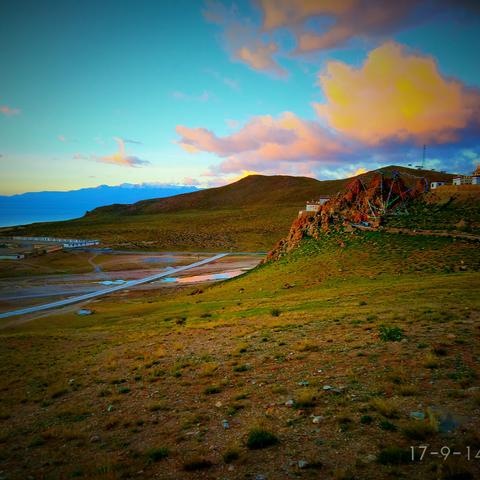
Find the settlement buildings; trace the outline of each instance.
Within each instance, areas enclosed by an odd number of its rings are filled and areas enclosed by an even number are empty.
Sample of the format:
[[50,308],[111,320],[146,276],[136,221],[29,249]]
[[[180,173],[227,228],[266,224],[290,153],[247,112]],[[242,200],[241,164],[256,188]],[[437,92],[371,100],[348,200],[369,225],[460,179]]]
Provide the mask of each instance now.
[[458,185],[456,186],[465,185],[480,185],[480,165],[478,165],[476,169],[471,176],[459,176],[453,179],[453,185]]

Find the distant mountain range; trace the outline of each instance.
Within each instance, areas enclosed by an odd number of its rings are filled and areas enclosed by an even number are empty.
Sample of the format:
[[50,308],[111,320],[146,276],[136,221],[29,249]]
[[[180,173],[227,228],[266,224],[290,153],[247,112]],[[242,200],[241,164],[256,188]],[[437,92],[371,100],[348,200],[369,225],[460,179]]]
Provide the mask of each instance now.
[[[266,251],[270,250],[276,241],[286,236],[293,220],[304,207],[306,201],[317,199],[321,195],[333,195],[342,191],[353,178],[322,181],[305,177],[252,175],[225,186],[161,198],[152,198],[131,204],[114,204],[98,207],[83,217],[75,220],[4,229],[2,235],[48,235],[69,238],[96,238],[105,245],[124,249],[149,249],[169,251]],[[399,171],[406,183],[415,183],[419,176],[426,177],[430,181],[451,181],[453,175],[439,172],[418,170],[397,166],[387,166],[380,170],[385,173]],[[377,170],[359,175],[364,179],[376,174]]]
[[100,206],[114,204],[129,204],[148,199],[165,197],[197,191],[199,188],[188,186],[144,184],[122,184],[117,186],[101,185],[97,187],[66,191],[53,191],[31,192],[9,196],[0,196],[0,226],[9,226],[51,221],[66,220],[81,217],[87,212]]

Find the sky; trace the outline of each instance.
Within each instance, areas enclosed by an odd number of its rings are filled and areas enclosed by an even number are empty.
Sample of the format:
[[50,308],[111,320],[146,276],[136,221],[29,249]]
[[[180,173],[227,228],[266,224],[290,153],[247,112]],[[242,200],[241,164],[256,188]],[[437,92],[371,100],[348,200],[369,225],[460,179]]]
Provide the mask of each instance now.
[[0,0],[0,194],[7,195],[29,191],[67,190],[104,184],[139,183],[180,184],[208,187],[225,184],[252,173],[301,175],[324,179],[339,178],[386,165],[420,165],[426,144],[425,167],[469,174],[480,161],[480,2],[464,0],[405,0],[397,3],[378,0],[280,0],[203,1],[183,0],[94,0]]

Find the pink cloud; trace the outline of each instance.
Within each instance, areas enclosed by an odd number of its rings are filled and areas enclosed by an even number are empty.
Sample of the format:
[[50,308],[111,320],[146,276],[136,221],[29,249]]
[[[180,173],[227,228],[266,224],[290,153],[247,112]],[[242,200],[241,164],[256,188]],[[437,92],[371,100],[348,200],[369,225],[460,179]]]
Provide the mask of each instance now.
[[[263,14],[263,26],[264,30],[270,31],[285,27],[293,33],[297,41],[297,52],[304,52],[329,49],[340,46],[355,37],[369,38],[387,35],[410,23],[421,20],[419,16],[414,14],[416,9],[422,4],[426,4],[425,0],[407,0],[386,2],[379,0],[344,0],[340,1],[330,0],[321,1],[299,0],[260,0],[259,4]],[[319,31],[307,26],[307,21],[317,20],[326,18],[333,19],[330,26]],[[431,10],[430,15],[436,14]]]
[[234,51],[234,56],[248,65],[255,70],[269,72],[281,77],[289,75],[288,73],[272,56],[277,53],[279,49],[278,45],[274,42],[264,43],[259,40],[248,46],[242,46]]
[[[219,170],[224,173],[240,172],[244,170],[254,170],[263,172],[277,170],[279,165],[284,169],[289,165],[297,171],[302,167],[306,171],[311,171],[311,164],[319,162],[327,164],[335,162],[338,154],[348,151],[347,145],[316,122],[301,119],[291,112],[285,112],[277,118],[270,116],[261,116],[252,118],[248,123],[235,133],[223,137],[219,137],[209,130],[202,128],[190,128],[183,126],[177,126],[177,132],[182,138],[177,142],[188,152],[204,151],[226,158],[220,165]],[[308,169],[303,167],[308,164]]]
[[259,26],[255,25],[247,19],[241,18],[235,5],[228,7],[222,3],[213,1],[209,1],[203,14],[207,20],[220,26],[223,31],[223,44],[230,55],[233,59],[244,63],[254,70],[265,72],[274,76],[283,77],[288,75],[287,70],[282,67],[275,57],[279,51],[279,47],[277,43],[271,39],[267,38],[263,35]]
[[[440,14],[448,15],[452,18],[459,19],[467,13],[478,14],[478,5],[473,1],[431,0],[402,0],[398,1],[372,0],[257,0],[252,2],[260,11],[263,21],[259,24],[243,16],[233,3],[230,8],[221,2],[209,1],[203,15],[207,20],[220,26],[223,34],[223,43],[232,57],[246,64],[252,69],[279,76],[285,76],[289,73],[279,63],[278,58],[337,48],[347,45],[353,40],[382,41],[405,28],[423,23]],[[285,31],[289,32],[296,43],[296,47],[289,51],[281,48],[276,38]]]
[[6,116],[12,116],[17,115],[21,113],[21,110],[17,108],[12,108],[6,105],[0,105],[0,113],[1,113]]
[[182,182],[183,185],[194,186],[196,186],[200,184],[201,183],[198,179],[191,177],[185,177]]

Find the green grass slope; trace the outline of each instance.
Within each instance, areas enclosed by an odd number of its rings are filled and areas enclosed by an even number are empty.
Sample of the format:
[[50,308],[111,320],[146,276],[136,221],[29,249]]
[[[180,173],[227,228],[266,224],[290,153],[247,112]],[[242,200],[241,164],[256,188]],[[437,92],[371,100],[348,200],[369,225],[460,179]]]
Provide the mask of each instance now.
[[416,199],[408,208],[408,214],[388,217],[385,226],[404,228],[415,228],[436,231],[440,230],[447,231],[458,231],[467,233],[480,234],[480,185],[465,185],[459,186],[445,185],[430,192]]
[[[238,278],[198,290],[171,291],[157,296],[116,295],[91,305],[96,314],[82,318],[72,313],[57,313],[0,333],[0,365],[2,469],[12,480],[26,477],[107,479],[132,477],[172,479],[222,478],[241,479],[263,475],[267,478],[418,479],[479,478],[479,462],[465,459],[468,445],[472,453],[480,448],[478,370],[480,304],[475,286],[480,283],[480,251],[477,244],[452,239],[367,232],[345,235],[333,234],[318,241],[306,239],[297,249],[277,262],[265,264]],[[411,447],[423,445],[437,452],[444,445],[463,454],[445,459],[427,454],[423,460],[410,460]]]
[[[3,235],[50,235],[59,237],[96,238],[113,247],[169,250],[242,251],[268,251],[278,239],[287,234],[292,221],[308,200],[314,199],[321,195],[332,195],[344,189],[350,179],[323,181],[302,177],[253,175],[226,186],[160,199],[147,200],[131,205],[114,205],[98,208],[82,218],[70,221],[38,224],[2,230]],[[432,179],[442,180],[451,179],[452,175],[435,172],[419,171],[391,166],[381,170],[387,171],[397,170],[414,175],[427,175]],[[373,175],[373,171],[363,175]]]

